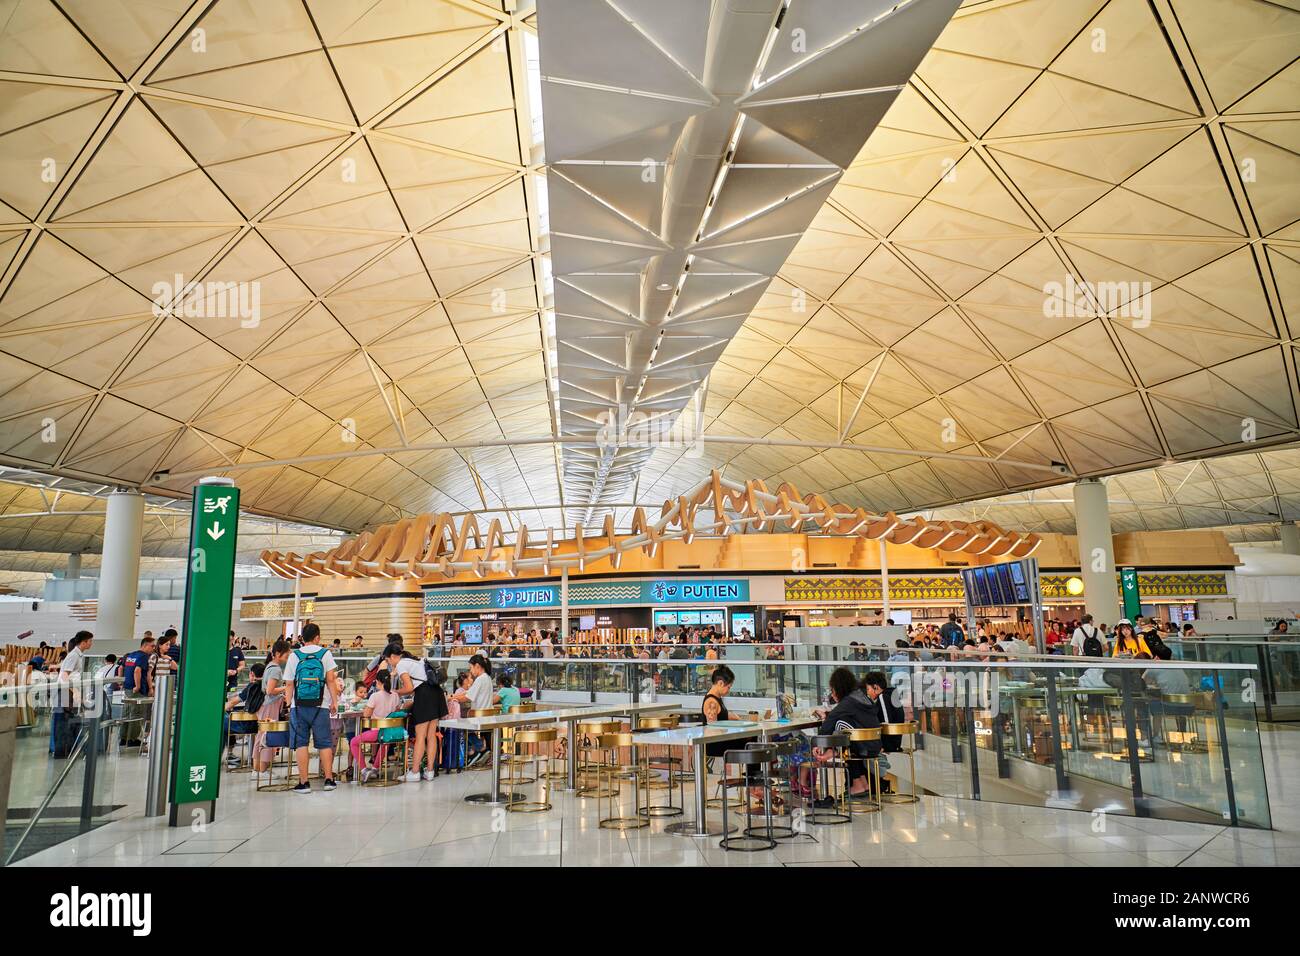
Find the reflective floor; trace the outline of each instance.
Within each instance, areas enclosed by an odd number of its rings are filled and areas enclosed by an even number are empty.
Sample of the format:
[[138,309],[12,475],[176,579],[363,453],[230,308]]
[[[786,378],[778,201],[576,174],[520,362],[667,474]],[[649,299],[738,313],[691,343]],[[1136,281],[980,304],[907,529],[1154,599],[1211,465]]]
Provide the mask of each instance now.
[[[130,815],[82,837],[30,857],[16,865],[154,866],[401,865],[583,866],[846,866],[884,864],[895,866],[1255,866],[1300,865],[1300,729],[1281,727],[1263,733],[1275,830],[1266,831],[930,797],[918,804],[857,816],[850,825],[809,827],[810,839],[758,853],[727,852],[717,847],[717,838],[698,840],[664,833],[665,821],[656,821],[647,829],[619,832],[598,829],[596,801],[555,793],[553,811],[537,815],[504,814],[462,802],[463,795],[487,789],[487,773],[465,773],[428,782],[375,790],[344,784],[331,794],[254,793],[248,775],[225,778],[219,818],[202,832],[167,828],[164,818],[146,819]],[[117,769],[124,780],[136,765],[143,790],[144,760],[128,755]]]

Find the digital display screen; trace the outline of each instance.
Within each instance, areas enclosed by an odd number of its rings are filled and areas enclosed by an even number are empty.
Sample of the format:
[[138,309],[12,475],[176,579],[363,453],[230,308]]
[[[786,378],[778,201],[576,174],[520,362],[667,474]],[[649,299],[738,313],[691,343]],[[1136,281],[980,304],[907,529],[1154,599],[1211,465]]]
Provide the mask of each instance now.
[[998,597],[997,603],[1004,605],[1016,603],[1009,566],[1005,564],[993,566],[992,570]]
[[755,614],[750,612],[745,612],[737,613],[733,612],[731,615],[731,636],[736,637],[741,637],[742,629],[746,629],[752,638],[755,634]]
[[1020,562],[1015,562],[1009,565],[1015,595],[1016,603],[1025,604],[1031,603],[1024,565]]
[[713,625],[719,628],[725,628],[726,618],[726,612],[718,608],[718,610],[704,610],[700,612],[700,621],[702,625]]
[[579,617],[579,630],[589,630],[595,628],[596,624],[596,619],[595,615],[585,615]]
[[678,612],[674,611],[655,611],[653,615],[654,626],[676,627],[678,623]]
[[464,622],[459,625],[462,639],[465,644],[481,644],[483,639],[482,634],[482,624],[476,621],[474,622]]
[[961,572],[964,585],[973,607],[993,607],[1031,604],[1031,598],[1026,565],[1020,561],[965,569]]
[[700,612],[696,611],[678,611],[678,623],[687,626],[698,626],[700,623]]

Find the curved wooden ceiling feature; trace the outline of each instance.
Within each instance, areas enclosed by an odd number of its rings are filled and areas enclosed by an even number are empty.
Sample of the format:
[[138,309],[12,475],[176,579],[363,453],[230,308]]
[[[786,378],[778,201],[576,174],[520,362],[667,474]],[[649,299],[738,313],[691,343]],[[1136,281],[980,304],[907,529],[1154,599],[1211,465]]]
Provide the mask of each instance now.
[[831,501],[816,493],[802,495],[794,485],[785,481],[772,493],[760,479],[736,483],[714,472],[689,493],[664,502],[657,520],[649,521],[643,508],[635,509],[631,533],[618,535],[611,515],[606,515],[601,535],[586,537],[580,524],[571,538],[557,539],[552,528],[547,528],[545,546],[530,546],[528,529],[520,529],[513,544],[509,544],[496,518],[484,532],[473,513],[458,520],[450,514],[427,514],[386,524],[349,540],[330,550],[304,555],[267,550],[261,556],[266,567],[279,577],[312,576],[422,578],[440,574],[448,578],[467,571],[481,577],[490,572],[514,576],[525,570],[549,575],[555,568],[584,570],[588,562],[609,558],[617,571],[623,553],[639,549],[652,556],[661,542],[676,539],[688,543],[697,535],[721,536],[784,526],[788,531],[858,537],[975,556],[990,555],[1020,558],[1031,555],[1042,541],[1038,535],[1011,531],[989,521],[935,521],[919,517],[904,520],[892,512],[880,515]]

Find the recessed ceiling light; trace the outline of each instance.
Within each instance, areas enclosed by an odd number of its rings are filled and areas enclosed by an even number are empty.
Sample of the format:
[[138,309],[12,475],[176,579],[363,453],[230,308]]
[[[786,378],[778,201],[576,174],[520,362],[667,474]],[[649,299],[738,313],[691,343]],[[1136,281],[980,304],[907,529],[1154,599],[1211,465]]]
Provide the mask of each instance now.
[[671,283],[663,282],[658,284],[656,288],[660,291],[670,291],[673,287]]

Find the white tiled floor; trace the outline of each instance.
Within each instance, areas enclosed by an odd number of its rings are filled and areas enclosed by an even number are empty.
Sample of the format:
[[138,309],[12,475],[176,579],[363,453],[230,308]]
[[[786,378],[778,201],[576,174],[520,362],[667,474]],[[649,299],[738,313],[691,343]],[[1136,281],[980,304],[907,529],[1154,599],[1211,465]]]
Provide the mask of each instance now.
[[217,821],[201,832],[166,827],[164,818],[127,817],[16,865],[139,866],[417,865],[564,866],[842,866],[851,865],[924,866],[1265,866],[1300,865],[1300,728],[1283,726],[1262,735],[1275,831],[1261,831],[1110,815],[1099,821],[1091,813],[929,797],[918,805],[888,807],[883,813],[862,815],[846,826],[809,827],[813,840],[779,845],[775,850],[750,854],[721,851],[715,838],[702,842],[662,832],[667,821],[655,821],[649,829],[619,832],[598,829],[596,802],[553,793],[554,811],[539,815],[502,814],[462,802],[464,794],[487,789],[487,773],[465,773],[422,784],[367,790],[345,784],[332,794],[254,793],[248,775],[226,776]]

